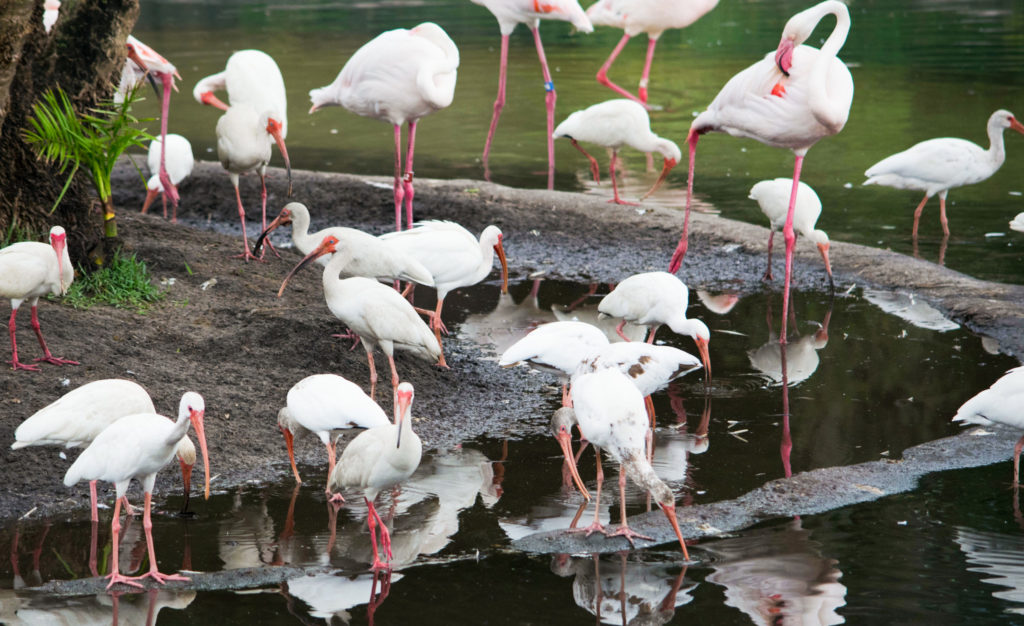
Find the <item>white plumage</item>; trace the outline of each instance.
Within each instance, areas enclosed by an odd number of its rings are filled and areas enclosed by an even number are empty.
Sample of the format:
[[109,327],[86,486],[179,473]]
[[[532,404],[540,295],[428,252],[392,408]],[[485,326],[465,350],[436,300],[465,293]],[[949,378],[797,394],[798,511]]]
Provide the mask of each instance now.
[[[750,190],[749,198],[757,202],[762,212],[769,220],[768,264],[764,276],[766,280],[772,280],[771,265],[771,254],[774,232],[783,230],[786,219],[793,182],[792,178],[777,178],[758,182]],[[829,255],[830,241],[825,231],[814,228],[822,210],[822,204],[816,192],[808,185],[801,181],[798,186],[792,221],[793,228],[816,245],[823,259],[831,285],[832,277]]]
[[1003,133],[1008,128],[1024,134],[1024,127],[1011,112],[1001,109],[992,113],[987,122],[987,129],[990,145],[987,150],[972,142],[963,139],[946,137],[923,141],[902,152],[890,156],[877,163],[867,170],[865,185],[876,184],[902,189],[918,190],[925,193],[924,198],[915,210],[912,234],[916,239],[920,216],[927,201],[937,193],[940,199],[940,220],[945,236],[949,235],[948,221],[946,217],[945,202],[949,189],[983,181],[992,176],[1002,165],[1005,160],[1005,153]]
[[[962,405],[952,420],[969,424],[989,425],[1000,424],[1018,429],[1024,429],[1024,367],[1017,367],[1010,370],[990,387],[974,396]],[[1014,452],[1014,474],[1013,485],[1018,486],[1020,456],[1024,443],[1024,435],[1017,442]]]
[[1017,214],[1014,219],[1009,222],[1010,229],[1020,232],[1024,232],[1024,212]]
[[[194,166],[194,158],[191,145],[187,138],[179,134],[170,133],[166,137],[166,148],[164,152],[164,156],[167,172],[175,189],[179,183],[191,174]],[[150,144],[147,155],[147,163],[151,176],[147,183],[147,194],[141,212],[145,213],[159,194],[164,200],[164,217],[167,218],[166,197],[159,175],[159,171],[163,142],[157,137]],[[176,204],[173,210],[172,221],[176,221]]]
[[[228,101],[231,106],[247,103],[279,124],[282,138],[287,138],[287,97],[282,75],[274,59],[263,51],[252,49],[236,51],[228,58],[224,71],[205,77],[198,82],[193,90],[193,96],[197,102],[225,110],[229,107],[217,98],[213,92],[226,89],[228,95]],[[287,153],[282,150],[282,155],[287,161]]]

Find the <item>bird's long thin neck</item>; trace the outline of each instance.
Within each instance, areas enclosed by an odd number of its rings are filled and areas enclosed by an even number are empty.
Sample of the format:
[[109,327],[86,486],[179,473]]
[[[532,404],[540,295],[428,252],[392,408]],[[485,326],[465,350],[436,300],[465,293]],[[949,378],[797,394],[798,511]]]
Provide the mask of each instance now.
[[475,280],[474,282],[478,282],[482,280],[490,273],[493,266],[494,256],[495,255],[494,246],[481,240],[479,242],[481,257],[480,265],[477,268],[474,276]]
[[343,279],[340,278],[340,274],[343,268],[351,261],[353,254],[350,247],[344,247],[337,250],[324,269],[322,277],[323,286],[326,293],[330,294],[336,292],[343,287]]
[[[308,214],[301,211],[291,211],[292,240],[297,243],[308,239],[309,235],[310,217]],[[310,249],[320,242],[314,242],[314,246],[309,246]],[[303,246],[297,246],[301,249]]]
[[186,409],[185,411],[180,411],[172,429],[165,440],[165,444],[169,446],[176,447],[180,441],[186,434],[190,424],[189,413]]
[[622,459],[622,465],[628,477],[645,490],[650,492],[660,502],[665,499],[672,499],[671,491],[665,483],[660,479],[642,451],[637,450],[631,452]]
[[993,167],[997,169],[1002,165],[1005,160],[1004,131],[1006,129],[995,124],[989,124],[987,131],[990,142],[990,146],[987,151],[987,156]]
[[850,28],[851,22],[848,10],[840,1],[822,3],[817,6],[817,21],[821,20],[826,15],[831,14],[836,17],[836,24],[833,30],[821,48],[811,72],[810,106],[815,115],[824,125],[829,126],[837,125],[840,121],[842,112],[832,111],[831,102],[827,93],[828,73],[833,61],[846,41]]

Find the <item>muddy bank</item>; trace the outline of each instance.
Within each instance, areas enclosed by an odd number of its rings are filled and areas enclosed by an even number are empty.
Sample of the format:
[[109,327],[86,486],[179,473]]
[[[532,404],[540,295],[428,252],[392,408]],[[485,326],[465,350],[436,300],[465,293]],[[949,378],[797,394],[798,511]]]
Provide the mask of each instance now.
[[[134,213],[145,197],[137,172],[127,164],[114,177],[121,232],[128,247],[149,264],[156,280],[166,283],[167,298],[145,315],[105,308],[78,311],[52,301],[40,304],[40,321],[53,353],[82,361],[82,367],[46,367],[39,373],[5,371],[0,376],[0,441],[12,441],[16,424],[69,389],[98,378],[131,377],[147,387],[160,411],[173,414],[182,391],[193,389],[205,395],[214,490],[249,482],[279,479],[290,475],[275,417],[290,386],[309,373],[336,372],[367,387],[368,374],[364,352],[328,338],[341,327],[323,305],[319,271],[300,272],[281,299],[274,297],[282,277],[299,258],[293,250],[282,250],[282,260],[247,264],[232,256],[241,252],[240,236],[203,229],[214,222],[238,223],[233,189],[218,163],[199,163],[190,180],[181,186],[180,224]],[[504,230],[513,280],[541,270],[556,278],[612,283],[636,272],[665,268],[682,226],[682,213],[655,208],[641,212],[580,194],[512,189],[480,182],[416,180],[417,219],[452,219],[477,232],[493,222]],[[415,424],[427,448],[444,448],[474,437],[543,433],[553,397],[545,378],[497,368],[454,329],[445,344],[450,370],[440,370],[401,353],[397,358],[400,375],[416,385]],[[970,328],[999,340],[1001,350],[1019,357],[1024,351],[1024,288],[978,281],[935,265],[889,252],[834,241],[833,264],[840,293],[853,285],[912,291]],[[690,252],[680,275],[689,285],[747,293],[766,289],[760,279],[767,235],[764,228],[698,214],[693,217]],[[388,179],[296,171],[293,199],[309,205],[316,227],[341,223],[377,233],[393,229],[392,193]],[[37,448],[2,454],[7,489],[0,496],[0,518],[53,514],[81,515],[88,501],[86,488],[65,489],[60,481],[68,464],[53,448]],[[827,282],[815,248],[801,244],[794,283],[799,290],[825,289]],[[270,172],[268,212],[273,217],[286,201],[284,172]],[[241,181],[251,223],[258,221],[258,180],[250,175]],[[323,450],[311,437],[297,447],[300,463],[321,464]],[[38,355],[24,312],[19,332],[24,358]],[[178,488],[170,467],[157,482],[158,501]],[[385,381],[377,397],[390,410],[388,387]],[[497,300],[496,272],[489,281]]]

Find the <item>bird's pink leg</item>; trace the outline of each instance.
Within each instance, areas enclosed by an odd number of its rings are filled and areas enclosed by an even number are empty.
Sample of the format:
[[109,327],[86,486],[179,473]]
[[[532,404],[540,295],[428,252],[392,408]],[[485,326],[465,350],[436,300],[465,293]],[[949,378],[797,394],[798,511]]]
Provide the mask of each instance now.
[[406,228],[411,229],[413,225],[413,207],[412,207],[414,195],[413,180],[413,160],[416,129],[417,121],[409,121],[409,133],[406,158],[406,168],[403,181],[405,195],[404,199],[406,210]]
[[91,522],[99,522],[98,515],[97,492],[97,481],[93,480],[89,481],[91,509]]
[[645,63],[642,73],[638,91],[639,99],[645,106],[648,101],[648,93],[647,89],[649,82],[649,75],[653,60],[657,39],[649,37]]
[[688,175],[683,232],[671,259],[669,269],[669,273],[673,273],[677,272],[685,256],[688,243],[688,228],[693,191],[693,182],[695,166],[695,156],[696,148],[700,133],[696,132],[691,129],[687,141],[689,145],[689,152]]
[[1019,485],[1019,465],[1021,453],[1024,448],[1024,435],[1016,443],[1014,451],[1014,473],[1013,486],[1016,487]]
[[653,344],[655,335],[660,325],[652,326],[646,340],[646,343]]
[[[577,528],[570,526],[569,530],[575,532],[585,532],[588,537],[595,532],[605,533],[605,527],[599,522],[600,516],[600,498],[604,477],[600,450],[595,445],[595,452],[597,467],[597,474],[596,479],[597,483],[595,501],[595,512],[593,524],[583,528]],[[580,451],[582,453],[582,446]]]
[[176,574],[163,574],[158,571],[156,558],[152,535],[151,506],[152,493],[146,491],[145,496],[143,524],[147,543],[148,553],[150,564],[150,569],[147,573],[142,575],[137,579],[151,578],[160,584],[164,584],[168,581],[187,581],[191,580],[187,577]]
[[39,367],[35,365],[21,363],[18,358],[16,340],[16,316],[18,311],[18,307],[12,307],[12,312],[9,321],[9,332],[12,348],[12,359],[11,363],[15,371],[18,370],[39,371]]
[[634,202],[625,201],[620,198],[618,191],[616,172],[616,162],[618,159],[618,151],[614,149],[610,163],[610,173],[613,189],[613,199],[609,201],[618,204],[638,206],[638,203]]
[[630,529],[627,522],[625,490],[626,484],[626,478],[624,468],[620,466],[619,477],[621,525],[615,530],[605,535],[609,537],[620,536],[627,538],[631,546],[634,546],[634,539],[637,538],[651,540],[651,537],[640,534]]
[[443,305],[443,298],[439,297],[438,298],[435,311],[431,312],[429,326],[433,329],[438,345],[442,352],[442,362],[443,360],[443,345],[441,339],[441,330],[442,326],[441,319],[441,312]]
[[582,148],[575,139],[570,139],[571,144],[585,156],[590,161],[590,168],[593,178],[596,183],[600,183],[599,166],[595,158],[593,157]]
[[[374,506],[372,513],[375,517],[379,525],[380,539],[381,547],[389,561],[393,559],[391,547],[390,531],[388,529],[386,524]],[[393,518],[394,512],[394,504],[393,506],[388,518]],[[399,488],[396,485],[395,489]]]
[[119,571],[119,560],[118,555],[119,535],[121,527],[120,522],[120,512],[121,502],[120,498],[116,498],[111,528],[112,532],[111,573],[106,577],[110,579],[106,589],[110,589],[114,584],[121,583],[141,588],[143,586],[131,578],[121,575]]
[[235,189],[236,197],[241,224],[243,236],[244,253],[235,257],[242,257],[247,262],[249,259],[258,260],[251,252],[248,246],[245,222],[245,214],[240,195],[239,187],[236,178],[233,182]]
[[916,208],[914,212],[914,221],[912,231],[912,238],[916,241],[917,238],[919,221],[924,207],[930,198],[930,195],[926,193],[923,199]]
[[623,329],[627,322],[624,318],[616,327],[616,332],[624,341],[628,342],[632,341],[624,334]]
[[633,101],[644,105],[644,103],[640,98],[616,84],[607,77],[607,74],[615,60],[627,44],[630,38],[629,34],[624,34],[607,59],[598,71],[596,78],[600,84],[611,89],[620,95]]
[[946,198],[947,192],[945,191],[939,193],[940,205],[940,222],[942,226],[944,235],[947,238],[950,234],[946,212]]
[[[258,171],[261,183],[261,225],[262,229],[261,232],[265,232],[267,227],[266,214],[267,193],[265,181],[265,168],[260,168]],[[266,239],[266,247],[261,249],[261,254],[260,259],[262,260],[265,253],[266,249],[270,249],[279,259],[280,255],[276,250],[269,238]]]
[[497,96],[493,106],[493,114],[488,133],[482,159],[484,167],[484,176],[485,180],[490,181],[489,159],[489,153],[500,115],[505,103],[506,84],[509,41],[509,35],[503,34],[501,38],[500,67],[499,65],[499,83]]
[[[333,473],[336,463],[336,454],[335,445],[332,443],[327,443],[326,446],[328,454],[329,465],[328,472],[328,484]],[[344,503],[345,501],[341,493],[332,493],[328,485],[325,489],[325,490],[330,502],[337,502]]]
[[79,362],[71,360],[53,356],[49,350],[42,335],[37,313],[37,305],[35,301],[31,307],[31,325],[44,352],[44,356],[33,360],[36,362],[44,362],[56,365],[79,365]]
[[[167,194],[165,193],[166,194],[161,194],[163,211],[163,216],[165,220],[167,217]],[[175,207],[175,213],[176,211],[176,205]]]
[[787,343],[786,336],[791,278],[793,253],[795,246],[796,237],[793,227],[793,220],[795,204],[797,196],[799,180],[803,159],[803,155],[796,155],[795,160],[792,189],[783,233],[786,246],[785,280],[784,285],[782,319],[782,326],[779,340],[781,344]]
[[371,399],[375,394],[375,389],[378,377],[373,357],[371,351],[367,350],[366,354],[367,354],[368,365],[370,372],[371,389],[370,393]]
[[553,135],[554,129],[554,115],[557,96],[544,51],[539,32],[539,28],[531,28],[533,34],[538,55],[542,68],[546,94],[545,99],[547,118],[548,177],[548,189],[553,189],[555,168]]
[[90,572],[93,577],[98,577],[98,562],[97,558],[98,538],[98,521],[93,520],[91,524],[90,552],[88,565],[89,565]]
[[[173,205],[177,206],[179,199],[176,189],[172,183],[169,174],[166,169],[165,163],[166,141],[168,122],[169,103],[173,84],[173,76],[169,73],[164,72],[159,74],[162,82],[163,91],[161,105],[161,148],[159,172],[159,179],[164,190],[165,204],[166,199],[170,199]],[[163,215],[166,219],[166,204]]]
[[373,553],[373,562],[371,566],[371,570],[376,571],[383,569],[387,569],[388,565],[381,561],[379,555],[376,534],[376,515],[373,503],[368,499],[364,497],[368,507],[368,513],[367,520]]
[[768,243],[767,260],[768,258],[766,269],[762,278],[763,281],[772,281],[773,277],[771,269],[771,260],[773,244],[774,230],[770,230]]
[[394,125],[395,152],[394,198],[395,208],[396,232],[401,232],[401,210],[403,202],[404,194],[403,184],[401,176],[401,125]]

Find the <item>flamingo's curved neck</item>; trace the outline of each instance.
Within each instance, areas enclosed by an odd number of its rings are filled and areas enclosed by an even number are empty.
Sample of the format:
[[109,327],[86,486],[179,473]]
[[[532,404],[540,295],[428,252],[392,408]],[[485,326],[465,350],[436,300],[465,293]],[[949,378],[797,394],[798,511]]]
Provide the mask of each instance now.
[[820,3],[812,15],[819,21],[830,13],[836,17],[836,24],[833,30],[821,48],[811,72],[809,103],[815,115],[824,126],[841,126],[844,111],[834,111],[827,91],[828,79],[828,72],[847,38],[850,28],[851,22],[848,10],[840,1]]

